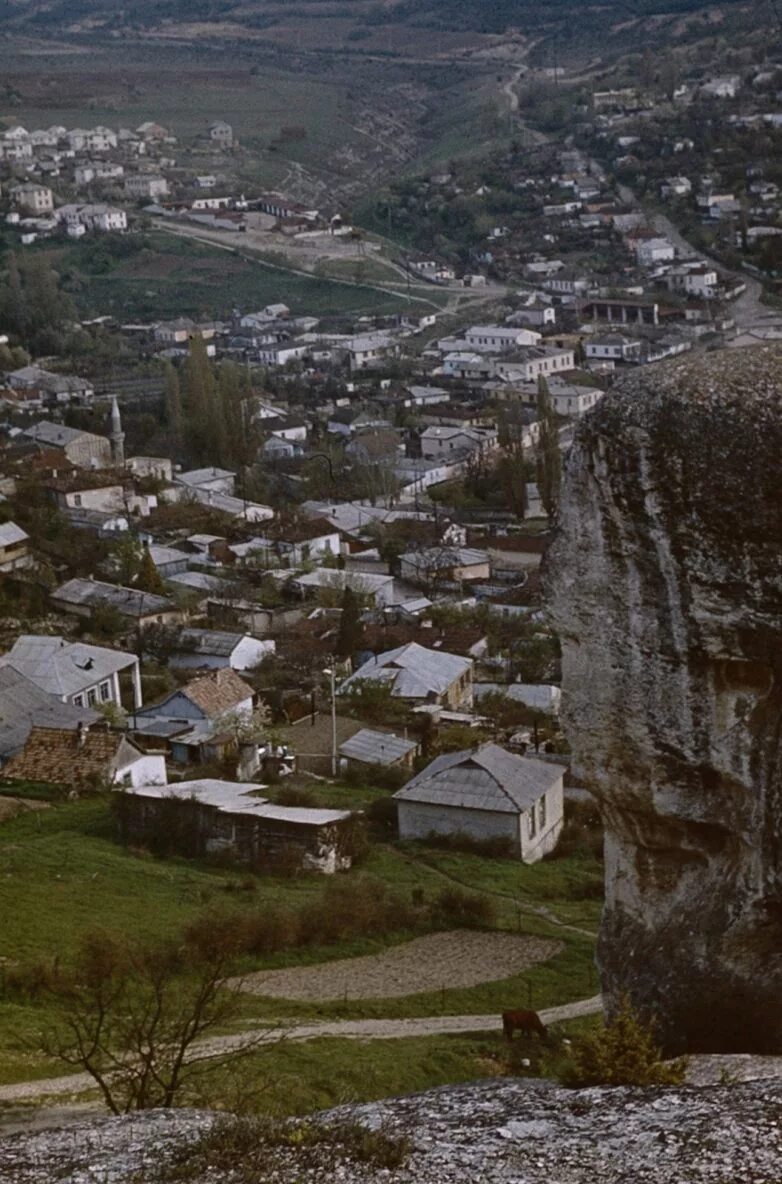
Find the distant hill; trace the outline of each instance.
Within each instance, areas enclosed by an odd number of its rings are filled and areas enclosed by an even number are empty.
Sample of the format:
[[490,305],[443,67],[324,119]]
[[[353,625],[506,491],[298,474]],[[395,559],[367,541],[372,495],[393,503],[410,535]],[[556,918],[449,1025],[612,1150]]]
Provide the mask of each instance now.
[[754,0],[745,5],[739,0],[631,0],[545,0],[431,0],[329,0],[175,0],[89,0],[0,0],[0,21],[41,26],[82,26],[93,23],[155,26],[165,21],[251,24],[327,19],[347,20],[357,26],[400,23],[485,33],[502,33],[513,27],[534,38],[535,31],[572,23],[588,34],[597,29],[608,30],[618,22],[637,22],[651,18],[675,19],[699,13],[754,8]]

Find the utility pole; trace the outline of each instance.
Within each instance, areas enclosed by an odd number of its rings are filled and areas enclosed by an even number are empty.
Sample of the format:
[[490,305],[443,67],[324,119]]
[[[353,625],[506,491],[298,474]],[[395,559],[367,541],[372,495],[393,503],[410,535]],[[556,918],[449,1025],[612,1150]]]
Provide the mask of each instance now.
[[336,705],[336,676],[335,665],[333,662],[330,667],[323,670],[323,674],[330,678],[331,707],[332,737],[332,777],[336,778],[337,774],[337,728]]

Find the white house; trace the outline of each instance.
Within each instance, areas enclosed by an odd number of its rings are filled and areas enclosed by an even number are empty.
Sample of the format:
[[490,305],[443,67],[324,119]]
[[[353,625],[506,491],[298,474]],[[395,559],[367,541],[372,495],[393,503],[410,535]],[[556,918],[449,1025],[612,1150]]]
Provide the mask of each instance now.
[[585,352],[588,360],[612,361],[617,362],[634,362],[640,360],[642,344],[640,340],[627,337],[617,333],[610,333],[588,339],[585,345]]
[[657,263],[675,260],[676,252],[674,245],[667,239],[663,237],[655,237],[648,239],[643,239],[637,242],[635,247],[636,261],[639,266],[651,266]]
[[513,855],[528,864],[536,862],[555,848],[563,825],[563,783],[566,770],[563,766],[515,755],[495,744],[489,743],[478,748],[439,756],[394,795],[398,810],[400,838],[424,840],[430,835],[465,835],[477,841],[505,840]]
[[266,658],[276,653],[276,642],[271,639],[260,640],[247,634],[188,628],[183,630],[176,642],[176,650],[168,660],[168,665],[175,668],[221,669],[227,667],[237,671],[251,670]]
[[27,567],[32,563],[32,557],[29,551],[29,535],[14,522],[10,521],[0,524],[0,573],[7,573]]
[[484,325],[470,327],[465,333],[464,338],[470,348],[476,348],[482,346],[501,352],[512,350],[518,347],[536,345],[541,339],[541,335],[534,331],[512,326]]
[[72,204],[59,207],[56,211],[56,217],[66,228],[70,233],[72,227],[83,227],[85,231],[122,232],[127,229],[127,214],[124,209],[102,203],[80,205]]
[[70,642],[59,636],[20,635],[9,652],[0,657],[0,666],[10,666],[43,690],[72,705],[93,707],[108,703],[122,704],[120,674],[129,671],[134,705],[138,707],[143,702],[139,658],[133,654],[78,642]]
[[21,209],[33,215],[40,215],[51,213],[54,207],[53,191],[48,187],[34,182],[25,182],[12,186],[9,190],[9,195],[12,201]]
[[498,447],[498,434],[496,430],[467,427],[463,428],[444,426],[429,426],[421,434],[420,440],[422,456],[428,459],[436,459],[459,453],[490,452]]
[[138,174],[124,177],[124,190],[127,195],[134,198],[148,198],[152,199],[168,195],[168,183],[162,176],[150,174]]

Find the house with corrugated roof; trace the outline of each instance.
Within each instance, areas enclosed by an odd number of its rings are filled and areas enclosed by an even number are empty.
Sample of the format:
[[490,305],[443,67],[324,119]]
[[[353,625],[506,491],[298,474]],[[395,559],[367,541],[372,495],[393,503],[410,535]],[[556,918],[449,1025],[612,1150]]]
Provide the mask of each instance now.
[[356,765],[364,768],[368,766],[395,767],[412,767],[420,746],[418,742],[397,735],[372,729],[362,728],[338,747],[339,756],[350,765]]
[[149,784],[126,789],[116,795],[120,837],[125,844],[142,845],[190,857],[222,855],[259,870],[273,870],[281,865],[290,869],[292,859],[303,869],[329,874],[351,867],[354,816],[350,811],[278,806],[260,795],[262,784],[228,782],[215,779],[199,779],[162,787]]
[[535,863],[555,848],[563,825],[565,766],[516,755],[493,743],[487,743],[477,748],[439,756],[394,795],[398,809],[399,834],[402,839],[424,840],[431,835],[456,837],[464,836],[479,842],[507,843],[508,852],[526,863]]
[[64,702],[54,694],[50,694],[10,665],[0,666],[0,763],[7,760],[22,749],[34,725],[74,730],[81,724],[93,724],[102,718],[96,711]]
[[363,682],[377,683],[387,687],[391,697],[407,701],[412,705],[439,704],[452,710],[471,708],[473,700],[473,663],[471,659],[449,653],[426,648],[414,642],[380,654],[359,667],[338,689],[338,694],[343,695],[359,691]]
[[136,588],[129,588],[91,579],[73,578],[50,593],[50,601],[56,609],[87,619],[99,608],[110,608],[138,628],[143,628],[151,624],[177,623],[184,615],[174,602],[166,597]]
[[131,685],[134,705],[138,707],[143,702],[139,659],[135,654],[80,642],[71,642],[60,636],[38,635],[20,635],[9,652],[0,656],[0,669],[11,667],[46,693],[77,708],[98,706],[109,703],[122,704],[121,675],[128,674]]

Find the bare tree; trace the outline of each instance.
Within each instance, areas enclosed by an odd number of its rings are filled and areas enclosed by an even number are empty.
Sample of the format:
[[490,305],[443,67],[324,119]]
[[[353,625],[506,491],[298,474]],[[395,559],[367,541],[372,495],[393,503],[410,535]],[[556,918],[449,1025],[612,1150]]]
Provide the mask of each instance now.
[[[227,1055],[236,1055],[234,1048],[220,1056],[218,1048],[203,1046],[204,1037],[234,1020],[240,1007],[238,993],[227,986],[238,950],[235,927],[207,916],[193,923],[180,944],[133,945],[111,934],[96,932],[85,935],[72,968],[58,977],[52,989],[56,1019],[41,1037],[39,1047],[65,1064],[88,1073],[96,1083],[108,1109],[115,1114],[150,1108],[172,1107],[199,1075],[224,1063]],[[241,1050],[246,1053],[253,1044],[249,1042]]]

